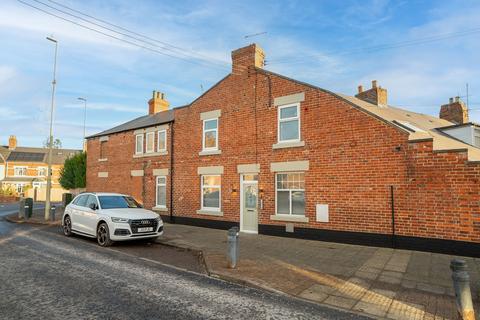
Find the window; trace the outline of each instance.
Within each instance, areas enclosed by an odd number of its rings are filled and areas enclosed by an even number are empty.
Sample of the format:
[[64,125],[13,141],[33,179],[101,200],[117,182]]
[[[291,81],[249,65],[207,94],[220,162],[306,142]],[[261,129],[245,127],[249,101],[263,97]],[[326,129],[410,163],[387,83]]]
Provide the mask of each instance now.
[[480,148],[480,130],[476,129],[475,128],[474,135],[474,145]]
[[154,151],[155,146],[154,142],[155,132],[148,132],[146,135],[146,153],[153,153]]
[[106,145],[107,141],[101,141],[100,144],[100,159],[104,159],[108,158],[106,156]]
[[27,176],[27,167],[21,166],[15,166],[14,169],[14,175],[17,176]]
[[47,168],[45,167],[38,167],[37,170],[37,176],[41,177],[45,177],[47,174]]
[[142,206],[131,197],[125,196],[99,196],[99,201],[102,209],[124,208],[141,208]]
[[136,136],[136,141],[135,154],[142,154],[143,152],[143,134],[139,134],[137,135]]
[[75,205],[85,207],[87,202],[88,196],[90,195],[82,195],[80,196],[76,199],[74,203]]
[[166,208],[166,177],[164,176],[158,176],[156,179],[156,206],[159,207]]
[[96,205],[98,209],[98,202],[96,198],[97,197],[93,195],[89,195],[87,198],[87,200],[85,206],[90,208],[90,207],[92,203]]
[[202,194],[201,192],[202,209],[218,211],[220,210],[221,188],[221,175],[205,175],[201,177]]
[[283,106],[278,108],[278,141],[283,142],[300,141],[300,119],[299,110],[300,112],[299,104],[295,104],[293,105],[289,105]]
[[23,194],[24,192],[24,186],[26,185],[22,184],[16,184],[16,190],[17,194]]
[[203,150],[217,150],[218,148],[218,118],[214,119],[203,120]]
[[158,131],[157,144],[157,151],[159,152],[166,151],[166,130],[160,130],[162,131]]
[[276,208],[277,214],[305,215],[305,199],[304,194],[305,192],[304,173],[282,173],[276,175]]

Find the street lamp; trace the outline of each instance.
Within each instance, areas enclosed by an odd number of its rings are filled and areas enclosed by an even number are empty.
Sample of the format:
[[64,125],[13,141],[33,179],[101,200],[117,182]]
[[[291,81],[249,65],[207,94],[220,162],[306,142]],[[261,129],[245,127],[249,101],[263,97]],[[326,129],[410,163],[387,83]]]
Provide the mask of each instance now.
[[83,132],[83,139],[85,142],[86,132],[86,120],[87,104],[87,99],[82,97],[78,97],[78,101],[79,100],[84,102],[84,115]]
[[50,121],[49,141],[48,148],[49,148],[48,153],[48,158],[47,163],[48,161],[47,182],[46,194],[45,209],[45,220],[49,221],[50,213],[50,203],[52,180],[52,159],[53,137],[53,120],[55,101],[56,74],[58,41],[50,37],[45,38],[55,44],[54,61],[53,71],[52,90],[51,100]]

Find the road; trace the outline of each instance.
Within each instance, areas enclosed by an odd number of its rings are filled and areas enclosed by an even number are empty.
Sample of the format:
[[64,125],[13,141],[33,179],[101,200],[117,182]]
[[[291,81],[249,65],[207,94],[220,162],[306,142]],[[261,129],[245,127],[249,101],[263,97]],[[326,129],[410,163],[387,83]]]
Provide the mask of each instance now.
[[[9,203],[7,204],[0,204],[0,217],[2,217],[13,213],[18,212],[19,203]],[[34,204],[34,209],[38,209],[45,208],[45,206],[43,202],[37,202],[35,203]]]
[[[0,217],[0,319],[281,319],[360,319],[360,317],[286,296],[229,283],[203,274],[189,253],[174,252],[176,249],[147,243],[121,244],[106,249],[98,247],[94,241],[78,237],[67,238],[62,235],[59,227],[36,226],[10,223]],[[176,254],[181,255],[180,261],[189,271],[164,264]],[[0,208],[0,212],[7,212],[10,208]]]

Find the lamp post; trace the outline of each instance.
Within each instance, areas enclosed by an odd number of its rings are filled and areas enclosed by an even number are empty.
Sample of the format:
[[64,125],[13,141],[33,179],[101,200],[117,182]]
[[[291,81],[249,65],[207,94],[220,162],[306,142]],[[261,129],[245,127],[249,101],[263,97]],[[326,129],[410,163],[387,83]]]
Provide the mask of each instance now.
[[50,202],[52,182],[52,159],[53,137],[53,120],[55,101],[56,74],[58,41],[50,37],[45,38],[55,44],[54,62],[53,71],[52,89],[51,102],[50,119],[49,140],[48,160],[47,181],[46,195],[45,208],[45,220],[48,221],[50,217]]
[[85,146],[86,128],[86,122],[87,104],[87,99],[82,97],[78,97],[78,101],[79,100],[84,102],[84,110],[83,133],[83,144],[85,150]]

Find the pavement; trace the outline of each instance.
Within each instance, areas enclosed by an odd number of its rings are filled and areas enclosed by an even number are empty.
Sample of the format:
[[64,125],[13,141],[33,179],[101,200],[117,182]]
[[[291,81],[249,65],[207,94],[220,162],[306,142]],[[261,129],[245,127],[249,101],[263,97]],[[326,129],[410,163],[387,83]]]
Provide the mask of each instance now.
[[145,241],[138,242],[117,243],[111,248],[100,248],[94,240],[81,237],[64,237],[59,225],[44,225],[21,223],[11,223],[0,217],[0,319],[7,319],[292,319],[364,319],[361,316],[281,294],[228,282],[208,276],[197,250],[162,245]]
[[[458,319],[449,265],[454,256],[424,252],[352,245],[240,233],[240,260],[237,269],[227,269],[226,255],[227,245],[227,231],[174,224],[166,224],[164,236],[157,240],[161,244],[202,251],[208,271],[211,275],[232,281],[287,294],[319,303],[382,319]],[[467,263],[471,280],[471,288],[476,309],[480,310],[479,306],[480,278],[480,259],[462,257]]]

